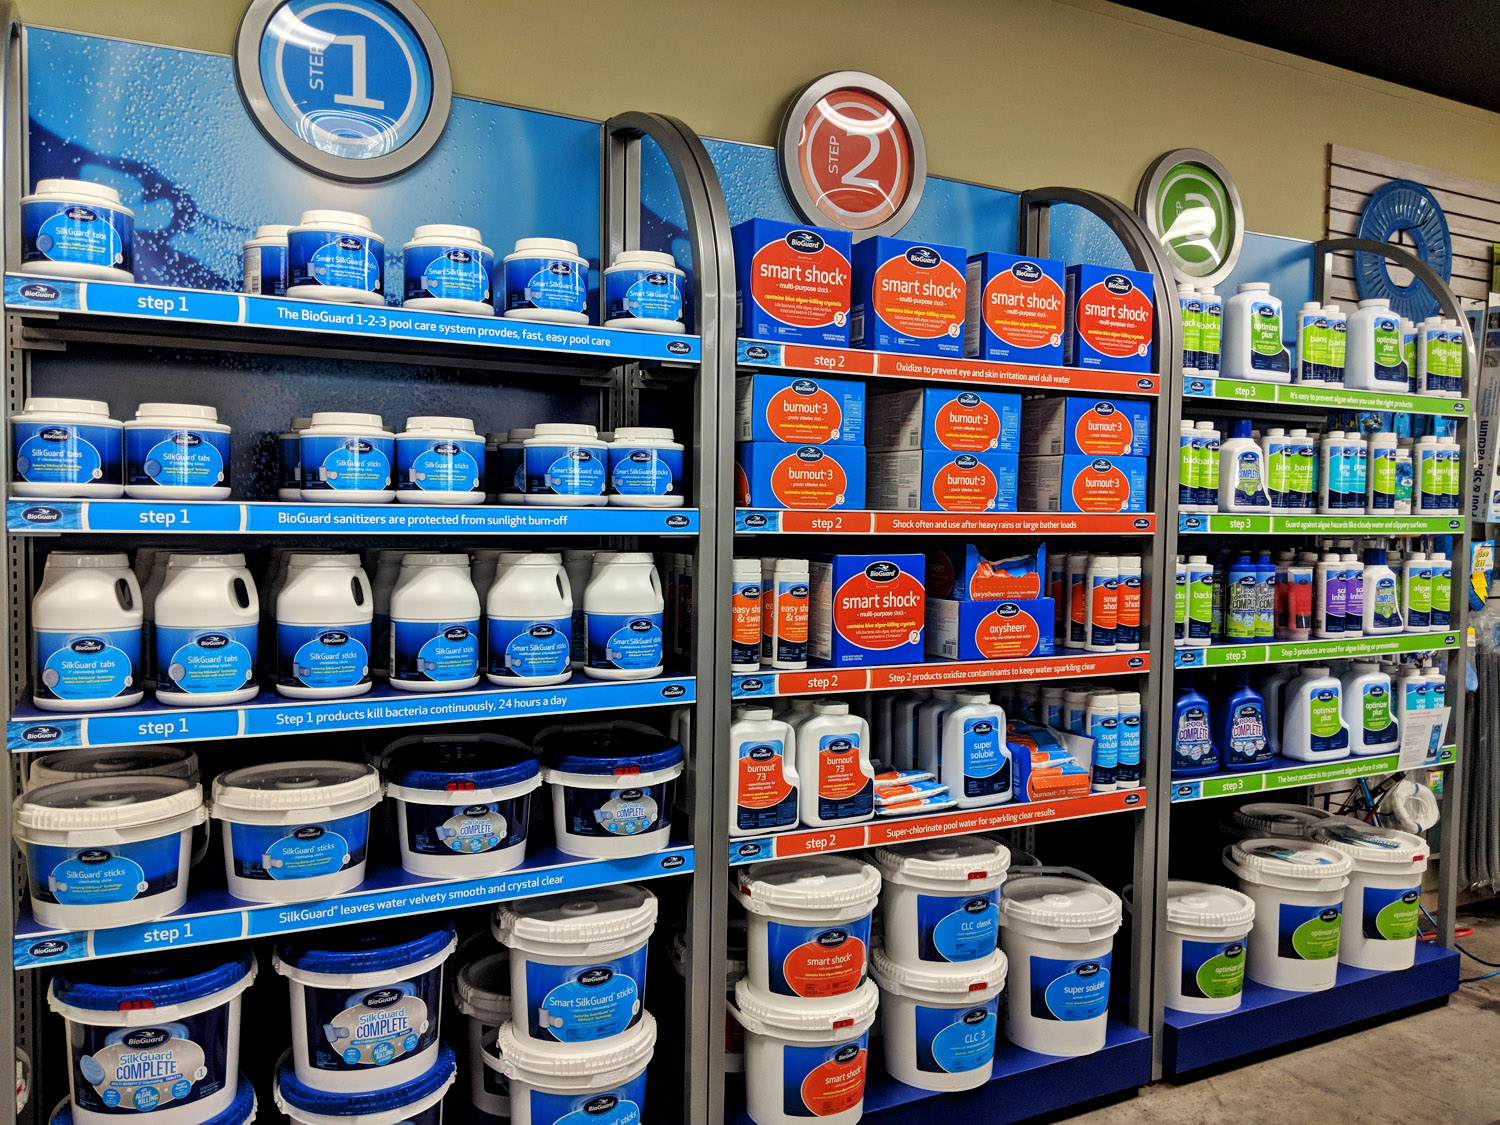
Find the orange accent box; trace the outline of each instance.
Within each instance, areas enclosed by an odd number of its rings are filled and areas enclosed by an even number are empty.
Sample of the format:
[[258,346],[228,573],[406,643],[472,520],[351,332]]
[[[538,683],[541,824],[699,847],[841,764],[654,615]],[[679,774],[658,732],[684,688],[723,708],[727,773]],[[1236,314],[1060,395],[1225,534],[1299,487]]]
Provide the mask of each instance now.
[[736,440],[743,442],[778,442],[792,444],[861,446],[865,443],[865,389],[862,383],[845,380],[824,380],[807,377],[759,373],[740,377],[736,383]]

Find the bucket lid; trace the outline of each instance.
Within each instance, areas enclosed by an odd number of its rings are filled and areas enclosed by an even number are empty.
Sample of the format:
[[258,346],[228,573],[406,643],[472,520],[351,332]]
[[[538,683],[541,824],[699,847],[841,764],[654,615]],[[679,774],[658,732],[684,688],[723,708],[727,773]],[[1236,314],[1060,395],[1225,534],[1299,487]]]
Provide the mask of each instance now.
[[405,923],[381,924],[317,931],[279,941],[276,946],[273,963],[279,972],[283,964],[311,973],[332,974],[372,973],[405,967],[452,949],[456,946],[456,932],[451,922],[423,925],[420,919]]
[[1233,889],[1209,883],[1179,880],[1169,880],[1167,892],[1167,920],[1169,925],[1176,923],[1186,925],[1214,927],[1250,927],[1254,920],[1255,904],[1249,897]]
[[461,965],[454,977],[454,1000],[456,1008],[464,1015],[474,1017],[492,1025],[497,1025],[508,1019],[511,1011],[509,953],[504,947],[473,959]]
[[975,1003],[980,1003],[999,993],[1005,985],[1008,963],[1005,954],[999,948],[984,958],[948,965],[931,964],[918,967],[900,963],[891,958],[882,947],[876,946],[871,951],[872,972],[880,988],[902,995],[908,995],[912,992],[949,995],[956,1001],[972,995]]
[[1394,829],[1372,825],[1352,818],[1330,817],[1313,831],[1312,839],[1315,843],[1335,850],[1350,857],[1356,869],[1392,873],[1402,870],[1425,871],[1429,846],[1421,837]]
[[117,829],[150,824],[188,813],[202,806],[202,792],[198,785],[181,778],[152,776],[123,776],[80,779],[47,784],[31,790],[16,799],[14,811],[16,828],[51,831]]
[[740,869],[735,893],[746,909],[759,914],[773,913],[780,909],[824,908],[834,910],[846,907],[873,905],[879,894],[881,879],[876,867],[844,856],[820,856],[749,865]]
[[432,735],[402,739],[388,747],[383,756],[387,782],[407,788],[446,791],[497,788],[530,779],[539,773],[540,766],[523,744],[513,739],[497,735],[458,736]]
[[1325,811],[1308,806],[1277,802],[1254,802],[1237,808],[1231,816],[1237,831],[1247,836],[1308,837],[1313,827],[1330,816]]
[[319,1116],[334,1117],[354,1117],[397,1110],[421,1101],[451,1085],[456,1073],[456,1060],[452,1047],[440,1042],[437,1061],[429,1071],[398,1086],[361,1092],[319,1090],[301,1083],[296,1077],[290,1051],[284,1052],[276,1067],[275,1098],[278,1104]]
[[1101,885],[1062,875],[1038,875],[1015,881],[1006,891],[1001,903],[1001,920],[1028,923],[1033,925],[1072,928],[1118,925],[1123,917],[1120,897]]
[[873,981],[867,980],[852,992],[838,996],[817,998],[800,998],[793,1006],[783,998],[756,988],[748,978],[736,982],[734,1004],[746,1030],[757,1033],[784,1031],[830,1033],[847,1027],[851,1035],[862,1034],[873,1020],[879,1004],[879,989]]
[[502,903],[497,909],[492,921],[492,932],[497,940],[508,946],[519,940],[530,943],[579,944],[620,939],[648,933],[654,928],[658,908],[657,899],[648,889],[628,884],[624,884]]
[[1266,878],[1322,880],[1347,876],[1353,867],[1348,855],[1325,846],[1282,838],[1259,838],[1236,842],[1225,850],[1225,858],[1241,876],[1252,882],[1264,882]]
[[[235,1096],[229,1107],[205,1121],[202,1125],[244,1125],[255,1118],[258,1108],[254,1087],[241,1072],[237,1077]],[[74,1121],[71,1110],[71,1099],[64,1099],[54,1110],[49,1120],[49,1125],[73,1125]]]
[[951,882],[961,885],[1004,878],[1009,864],[1009,853],[1006,847],[992,840],[977,836],[924,840],[876,849],[871,856],[885,878],[904,876],[928,880]]
[[335,761],[310,761],[267,764],[242,768],[221,775],[214,780],[212,798],[215,816],[224,819],[222,810],[278,811],[331,806],[379,796],[381,785],[377,771],[370,765]]
[[176,951],[171,958],[139,958],[123,961],[110,960],[59,968],[53,977],[48,1000],[91,1011],[120,1011],[157,1008],[188,1003],[230,988],[256,972],[256,961],[248,944],[226,958],[222,950]]
[[565,1051],[516,1034],[513,1023],[507,1022],[500,1027],[497,1039],[500,1069],[510,1078],[554,1088],[581,1089],[619,1084],[648,1065],[654,1051],[657,1033],[655,1019],[645,1011],[636,1025],[622,1033]]
[[584,728],[556,728],[539,736],[536,745],[547,768],[555,771],[608,776],[617,776],[663,770],[681,764],[684,756],[682,747],[677,741],[648,729],[634,728],[620,729],[603,725],[592,725]]

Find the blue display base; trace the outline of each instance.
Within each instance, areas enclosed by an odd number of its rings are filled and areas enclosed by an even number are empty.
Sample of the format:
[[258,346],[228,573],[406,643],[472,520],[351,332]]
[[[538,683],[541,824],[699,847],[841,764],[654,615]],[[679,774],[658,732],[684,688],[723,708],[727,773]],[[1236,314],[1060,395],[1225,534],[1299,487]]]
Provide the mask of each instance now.
[[1459,985],[1459,953],[1418,942],[1414,967],[1403,971],[1379,972],[1339,966],[1335,988],[1321,992],[1299,993],[1270,988],[1247,980],[1240,1009],[1226,1014],[1198,1014],[1166,1009],[1163,1048],[1164,1069],[1167,1076],[1178,1076],[1237,1060],[1261,1051],[1291,1045],[1296,1041],[1439,999],[1456,991]]

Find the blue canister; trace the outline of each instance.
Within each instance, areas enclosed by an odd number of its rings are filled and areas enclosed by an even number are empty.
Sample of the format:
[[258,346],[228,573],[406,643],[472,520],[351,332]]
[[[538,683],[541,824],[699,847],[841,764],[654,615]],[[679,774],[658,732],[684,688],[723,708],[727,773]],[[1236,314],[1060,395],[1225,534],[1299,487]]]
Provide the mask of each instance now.
[[640,250],[627,250],[618,254],[614,262],[604,273],[604,326],[681,334],[684,330],[682,315],[685,274],[676,265],[672,254]]
[[622,722],[611,724],[567,725],[544,730],[535,741],[543,763],[543,778],[551,787],[557,849],[566,854],[597,858],[620,858],[657,852],[668,845],[675,783],[683,768],[683,748],[678,742],[640,724]]
[[504,258],[504,290],[496,286],[496,310],[508,318],[534,320],[568,324],[588,324],[587,307],[589,263],[578,254],[577,244],[566,240],[547,238],[518,239],[514,252]]
[[684,503],[682,487],[683,445],[674,441],[672,429],[651,427],[618,427],[609,448],[609,504],[616,506],[679,507]]
[[132,283],[133,279],[133,212],[123,205],[118,191],[110,187],[81,180],[45,179],[37,182],[36,192],[21,199],[22,273]]
[[33,497],[109,499],[123,496],[123,424],[110,418],[106,401],[37,397],[25,399],[22,412],[11,417],[12,495]]
[[362,1092],[321,1090],[298,1080],[289,1052],[283,1055],[277,1067],[273,1094],[278,1108],[296,1125],[339,1125],[343,1122],[398,1121],[403,1125],[440,1125],[442,1118],[442,1099],[456,1077],[456,1060],[452,1047],[439,1043],[436,1063],[422,1075],[401,1083]]
[[288,233],[292,228],[287,225],[262,225],[257,227],[253,238],[244,242],[242,250],[242,287],[245,294],[281,297],[286,295],[288,283]]
[[173,403],[141,403],[134,420],[125,424],[126,495],[139,499],[189,500],[226,499],[230,496],[230,426],[219,422],[215,407]]
[[363,504],[389,502],[395,499],[393,477],[396,458],[394,436],[384,428],[380,415],[354,412],[321,411],[315,413],[299,438],[299,454],[301,469],[301,499],[306,502]]
[[377,305],[384,304],[384,242],[373,230],[367,217],[356,213],[331,210],[303,211],[299,225],[288,231],[288,298]]
[[[253,1085],[241,1072],[237,1077],[237,1083],[235,1097],[228,1109],[204,1121],[202,1125],[248,1125],[255,1120],[259,1108]],[[65,1099],[55,1107],[47,1125],[75,1125],[70,1099]]]
[[486,451],[484,438],[475,432],[472,420],[458,417],[420,416],[407,419],[405,429],[396,437],[397,481],[397,499],[403,502],[469,505],[483,503],[486,497],[485,488]]
[[485,316],[495,315],[491,294],[491,280],[494,269],[493,252],[481,242],[478,229],[461,225],[429,224],[416,227],[413,238],[403,246],[404,286],[403,306],[408,307]]
[[598,438],[596,427],[582,424],[544,423],[535,427],[534,434],[524,442],[525,503],[552,506],[604,506],[607,502],[605,495],[608,472],[609,446]]

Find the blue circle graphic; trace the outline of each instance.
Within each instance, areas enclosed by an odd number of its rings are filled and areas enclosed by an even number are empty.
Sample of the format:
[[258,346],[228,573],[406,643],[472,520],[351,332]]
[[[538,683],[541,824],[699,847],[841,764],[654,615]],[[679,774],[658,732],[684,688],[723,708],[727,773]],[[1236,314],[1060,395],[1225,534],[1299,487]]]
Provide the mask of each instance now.
[[433,106],[433,69],[423,42],[404,17],[382,0],[286,0],[266,24],[259,48],[259,76],[274,113],[304,142],[332,156],[354,160],[374,159],[394,153],[417,136]]
[[[1394,234],[1405,234],[1413,240],[1416,256],[1436,271],[1445,282],[1451,280],[1453,249],[1451,234],[1441,205],[1426,187],[1414,181],[1399,179],[1382,184],[1368,198],[1360,219],[1357,237],[1386,243]],[[1361,299],[1386,298],[1395,313],[1417,323],[1442,311],[1439,302],[1421,281],[1414,279],[1407,285],[1399,285],[1390,275],[1390,262],[1381,255],[1357,251],[1354,256],[1355,280]]]

